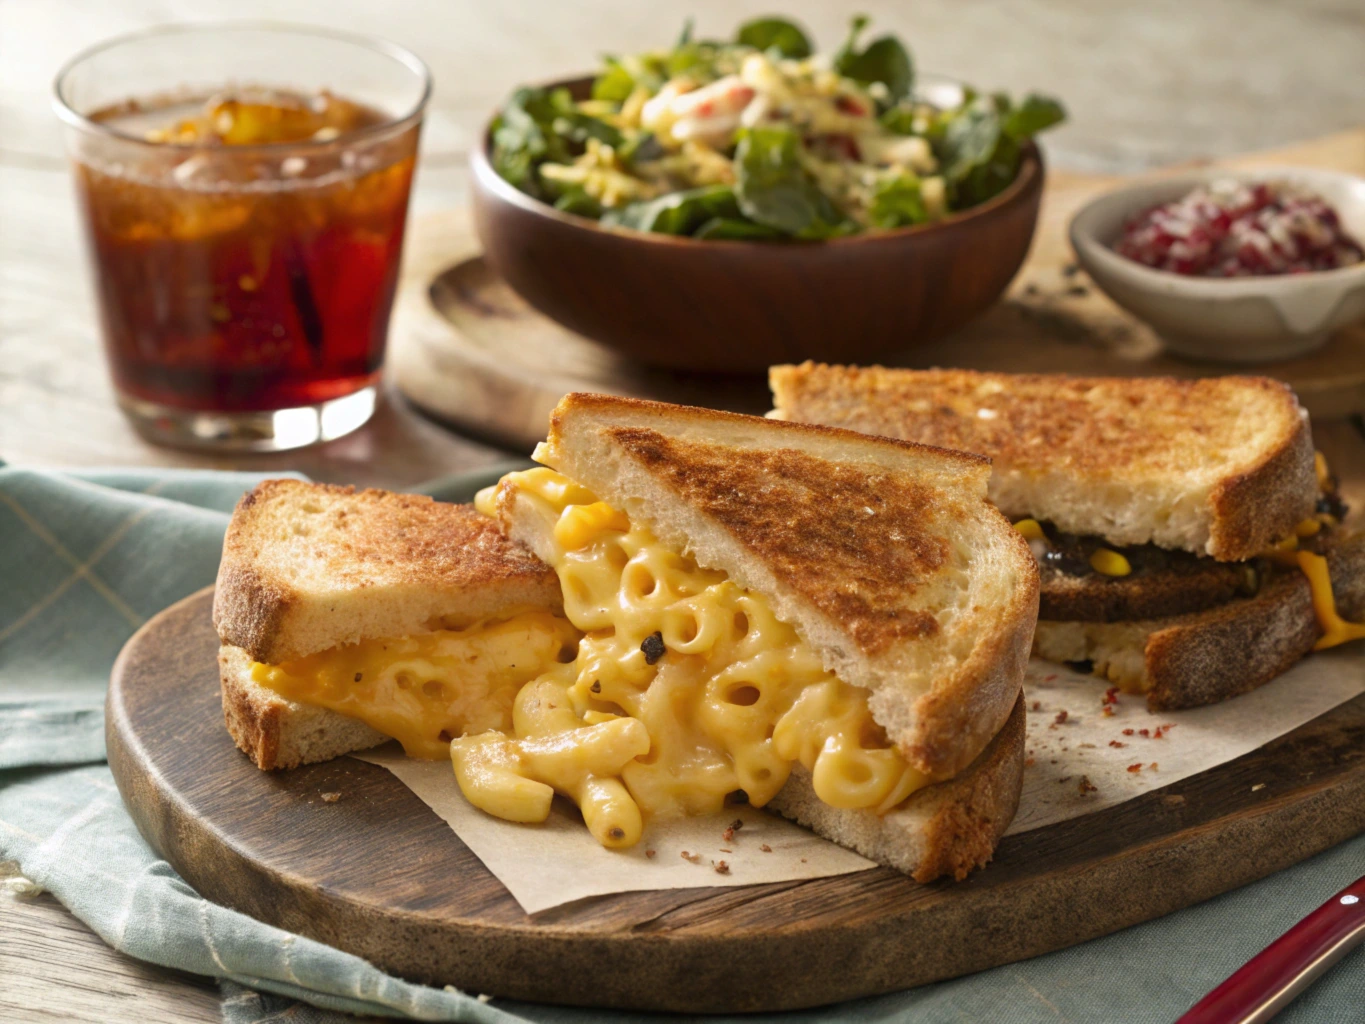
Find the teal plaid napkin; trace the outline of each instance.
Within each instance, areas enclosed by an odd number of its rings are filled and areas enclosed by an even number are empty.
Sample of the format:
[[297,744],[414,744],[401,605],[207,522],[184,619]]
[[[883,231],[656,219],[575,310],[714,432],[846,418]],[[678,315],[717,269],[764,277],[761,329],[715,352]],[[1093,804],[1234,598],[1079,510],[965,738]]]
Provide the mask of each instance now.
[[[103,757],[103,693],[110,667],[122,644],[140,624],[165,606],[213,581],[227,513],[258,476],[202,472],[40,473],[0,465],[0,858],[54,895],[114,947],[137,958],[222,979],[224,1020],[230,1024],[343,1024],[348,1012],[441,1021],[618,1022],[681,1019],[477,1000],[462,993],[409,984],[334,948],[276,929],[202,899],[146,845],[124,810]],[[1365,837],[1359,837],[1290,870],[1187,910],[1075,948],[950,982],[824,1009],[762,1019],[787,1021],[1123,1022],[1167,1023],[1293,922],[1365,871]],[[1365,1016],[1365,950],[1356,950],[1280,1017],[1281,1021],[1358,1024]],[[466,500],[506,466],[425,488],[449,500]]]

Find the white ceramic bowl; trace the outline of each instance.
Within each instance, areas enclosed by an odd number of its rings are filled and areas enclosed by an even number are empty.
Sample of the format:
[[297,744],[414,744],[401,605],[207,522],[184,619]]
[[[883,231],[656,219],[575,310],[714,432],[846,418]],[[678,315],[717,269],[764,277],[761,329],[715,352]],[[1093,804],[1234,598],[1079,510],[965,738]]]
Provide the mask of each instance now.
[[1070,221],[1070,239],[1080,264],[1111,300],[1152,326],[1172,351],[1195,358],[1235,362],[1261,362],[1299,356],[1322,345],[1334,330],[1365,317],[1365,263],[1328,271],[1297,274],[1223,279],[1186,276],[1153,269],[1118,255],[1113,249],[1128,219],[1142,210],[1180,198],[1196,186],[1217,179],[1294,182],[1321,195],[1339,212],[1344,228],[1358,240],[1365,240],[1365,178],[1339,172],[1295,167],[1265,167],[1248,170],[1209,169],[1128,186],[1103,195],[1084,206]]

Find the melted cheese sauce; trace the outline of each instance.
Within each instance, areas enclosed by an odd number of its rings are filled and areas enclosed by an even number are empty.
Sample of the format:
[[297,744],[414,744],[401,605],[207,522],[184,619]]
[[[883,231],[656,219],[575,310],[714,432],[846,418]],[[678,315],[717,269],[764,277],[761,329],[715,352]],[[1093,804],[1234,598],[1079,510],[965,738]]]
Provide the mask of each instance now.
[[544,610],[527,612],[499,621],[481,622],[462,630],[444,630],[402,638],[369,640],[343,646],[280,665],[252,664],[252,680],[291,700],[327,708],[360,720],[401,742],[408,756],[435,760],[448,757],[450,741],[466,733],[510,729],[514,696],[521,687],[573,654],[579,634],[568,622]]
[[[766,600],[667,546],[580,486],[550,469],[536,469],[503,478],[555,524],[548,560],[560,577],[567,619],[584,634],[575,663],[558,666],[520,691],[513,705],[513,729],[468,736],[450,745],[457,778],[470,802],[498,816],[520,821],[544,820],[553,791],[577,801],[593,834],[607,846],[627,846],[638,840],[645,815],[665,817],[720,812],[729,794],[742,790],[757,807],[773,799],[798,761],[811,771],[816,795],[831,806],[889,811],[931,779],[907,765],[869,714],[865,691],[838,680],[791,626],[775,618]],[[494,511],[491,489],[475,502],[485,514]]]

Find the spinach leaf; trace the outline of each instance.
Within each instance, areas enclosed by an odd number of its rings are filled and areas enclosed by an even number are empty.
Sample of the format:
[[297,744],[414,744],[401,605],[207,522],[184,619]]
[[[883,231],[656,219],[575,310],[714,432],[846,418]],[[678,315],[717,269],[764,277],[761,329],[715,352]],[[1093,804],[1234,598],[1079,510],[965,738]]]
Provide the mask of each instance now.
[[929,216],[921,192],[919,178],[906,174],[879,183],[873,191],[868,207],[868,218],[873,225],[883,228],[895,228],[928,222]]
[[621,103],[629,97],[636,87],[635,77],[616,58],[608,56],[605,60],[606,68],[594,81],[592,88],[592,99]]
[[979,97],[950,116],[936,149],[950,193],[953,209],[960,209],[976,205],[996,195],[1010,184],[1017,176],[1020,160],[1019,144],[1003,129],[1004,118],[991,98]]
[[914,123],[917,115],[911,106],[899,103],[888,108],[882,112],[878,119],[882,126],[888,131],[895,134],[908,136],[916,134]]
[[594,219],[600,218],[603,212],[603,208],[598,200],[591,196],[580,186],[573,186],[562,193],[554,202],[554,209]]
[[896,102],[911,94],[914,82],[913,58],[895,36],[880,36],[860,52],[857,48],[858,37],[869,23],[867,15],[857,15],[852,20],[848,37],[834,58],[833,68],[843,75],[866,84],[877,82],[884,84],[892,101]]
[[516,91],[504,106],[493,127],[493,147],[492,162],[499,175],[516,187],[535,196],[543,197],[535,172],[536,165],[547,159],[560,159],[567,156],[567,151],[552,129],[555,111],[547,91],[536,88],[523,88]]
[[801,27],[789,20],[775,17],[753,19],[740,26],[736,36],[736,42],[741,45],[750,46],[762,51],[775,49],[785,58],[800,59],[810,56],[813,51],[808,37]]
[[493,166],[499,175],[524,192],[541,199],[551,198],[535,170],[543,162],[567,163],[582,152],[589,138],[595,138],[608,145],[619,146],[623,141],[621,133],[613,125],[579,111],[567,89],[557,89],[551,92],[538,88],[523,88],[516,91],[504,106],[493,127]]
[[692,237],[703,240],[757,241],[783,238],[781,231],[744,219],[725,217],[717,217],[707,221],[696,230]]
[[687,235],[714,218],[740,218],[740,212],[732,188],[724,185],[712,185],[668,194],[653,200],[633,203],[619,209],[607,211],[602,218],[603,224],[672,235]]
[[798,140],[795,132],[784,128],[756,128],[742,130],[735,156],[737,175],[736,195],[740,210],[752,221],[800,239],[822,239],[849,233],[857,229],[838,210],[800,165],[797,154]]
[[1009,137],[1017,142],[1030,137],[1065,120],[1066,116],[1065,110],[1057,100],[1037,94],[1029,94],[1019,106],[1011,108],[1007,106],[1001,128]]

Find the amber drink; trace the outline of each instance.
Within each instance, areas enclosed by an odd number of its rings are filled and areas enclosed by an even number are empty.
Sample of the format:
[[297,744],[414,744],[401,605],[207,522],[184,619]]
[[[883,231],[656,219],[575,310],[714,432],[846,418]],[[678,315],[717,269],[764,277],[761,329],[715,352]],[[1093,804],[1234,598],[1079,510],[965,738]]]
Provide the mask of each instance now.
[[[77,190],[89,242],[103,337],[115,389],[123,409],[144,434],[163,443],[268,451],[331,439],[359,427],[372,413],[395,290],[427,78],[416,57],[384,44],[304,30],[221,26],[165,30],[116,41],[74,60],[58,80],[58,108],[68,122]],[[221,67],[204,66],[206,55],[216,55]]]

